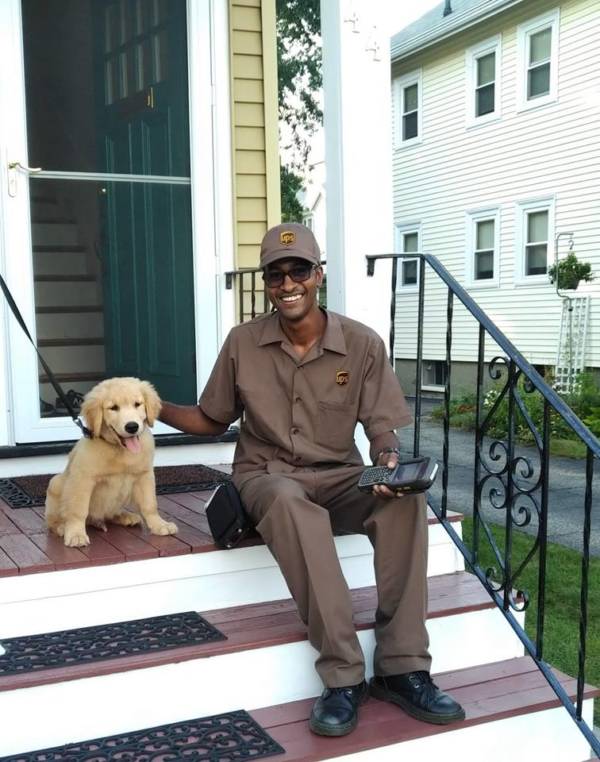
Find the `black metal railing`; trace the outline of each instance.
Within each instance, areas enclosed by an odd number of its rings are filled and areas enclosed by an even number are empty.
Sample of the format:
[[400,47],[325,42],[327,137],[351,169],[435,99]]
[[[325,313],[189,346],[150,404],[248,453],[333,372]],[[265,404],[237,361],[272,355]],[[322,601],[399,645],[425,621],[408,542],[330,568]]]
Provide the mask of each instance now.
[[[271,307],[262,277],[262,268],[241,268],[239,269],[225,272],[225,286],[227,290],[236,289],[237,293],[236,314],[239,324],[271,311]],[[326,290],[324,281],[324,286],[319,297],[320,303],[325,306],[325,298]],[[326,270],[326,261],[322,260],[321,265]]]
[[[596,754],[600,756],[600,742],[582,716],[588,639],[588,603],[594,462],[600,455],[600,442],[435,257],[422,253],[367,255],[367,275],[372,276],[378,259],[392,259],[390,357],[394,359],[397,267],[400,259],[419,259],[415,408],[413,454],[418,456],[420,449],[422,414],[422,377],[426,283],[426,272],[431,269],[437,278],[432,290],[439,301],[439,288],[447,289],[445,347],[446,380],[444,387],[441,495],[428,499],[432,509],[464,557],[468,565],[484,586]],[[550,496],[550,442],[556,421],[561,421],[584,446],[586,451],[583,498],[583,520],[580,525],[581,572],[578,599],[579,622],[574,624],[578,649],[576,698],[573,702],[543,657],[549,569],[547,561]],[[452,379],[453,320],[455,300],[459,301],[478,325],[476,385],[473,496],[473,535],[469,547],[455,530],[448,517],[450,438],[450,414]],[[529,637],[516,614],[530,608],[531,595],[520,585],[524,570],[536,569],[537,563],[535,637]],[[517,560],[513,542],[517,530],[526,530],[529,545]],[[487,385],[484,378],[487,336],[501,352],[487,362],[490,381]],[[503,544],[497,542],[491,528],[493,522],[502,526]],[[484,551],[492,554],[493,564],[484,568],[481,564]],[[533,450],[518,446],[524,435]]]

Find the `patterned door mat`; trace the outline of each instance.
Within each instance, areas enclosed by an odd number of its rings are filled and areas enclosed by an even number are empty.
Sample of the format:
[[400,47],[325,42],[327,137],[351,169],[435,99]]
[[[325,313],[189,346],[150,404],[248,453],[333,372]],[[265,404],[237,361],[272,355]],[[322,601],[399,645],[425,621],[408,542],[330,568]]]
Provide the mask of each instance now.
[[97,762],[110,762],[114,760],[136,762],[151,760],[160,761],[190,759],[199,762],[210,762],[258,759],[285,753],[284,749],[243,709],[217,715],[169,724],[148,729],[76,743],[58,747],[0,758],[0,762],[40,762],[90,760]]
[[[231,475],[203,465],[183,465],[155,467],[157,494],[163,494],[198,491],[213,489],[219,484],[231,480]],[[44,506],[46,492],[48,483],[53,474],[23,476],[0,479],[0,497],[12,508]]]
[[225,635],[196,612],[181,613],[43,634],[5,639],[1,641],[6,653],[0,656],[0,676],[11,675],[110,659],[227,639]]

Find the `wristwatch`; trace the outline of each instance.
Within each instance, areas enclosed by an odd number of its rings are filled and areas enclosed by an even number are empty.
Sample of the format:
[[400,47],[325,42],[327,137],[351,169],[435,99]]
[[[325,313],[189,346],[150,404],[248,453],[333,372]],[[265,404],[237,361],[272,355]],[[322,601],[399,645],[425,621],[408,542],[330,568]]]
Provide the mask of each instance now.
[[379,451],[376,455],[373,461],[373,464],[376,465],[381,455],[385,453],[395,453],[400,460],[401,454],[400,450],[396,447],[386,447]]

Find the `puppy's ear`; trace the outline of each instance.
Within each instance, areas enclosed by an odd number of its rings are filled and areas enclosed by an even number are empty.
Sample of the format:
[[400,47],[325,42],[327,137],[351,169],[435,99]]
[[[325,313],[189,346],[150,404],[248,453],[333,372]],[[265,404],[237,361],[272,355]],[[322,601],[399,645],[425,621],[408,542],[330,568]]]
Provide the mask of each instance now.
[[140,382],[141,389],[144,399],[148,424],[151,428],[154,424],[156,419],[160,412],[161,406],[161,401],[154,387],[147,381]]
[[103,419],[102,398],[90,392],[86,395],[83,403],[81,407],[81,413],[86,421],[87,427],[91,430],[94,437],[97,438],[100,436]]

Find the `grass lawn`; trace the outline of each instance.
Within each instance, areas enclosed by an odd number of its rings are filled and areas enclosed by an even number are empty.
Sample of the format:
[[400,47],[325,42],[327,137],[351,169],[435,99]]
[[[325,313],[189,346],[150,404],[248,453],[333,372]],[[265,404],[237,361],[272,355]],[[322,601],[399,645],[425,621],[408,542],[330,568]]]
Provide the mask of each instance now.
[[[544,660],[569,675],[576,676],[578,669],[581,553],[557,544],[548,543],[547,558],[545,622],[544,633]],[[585,679],[588,684],[600,686],[600,558],[590,558],[588,582],[588,609],[587,652]],[[537,552],[518,580],[518,588],[526,590],[530,595],[530,602],[526,615],[526,632],[534,642],[536,637],[538,557]],[[533,538],[522,532],[515,531],[513,538],[513,569],[532,547]],[[480,565],[485,569],[495,564],[486,538],[480,540]],[[463,520],[463,534],[466,544],[471,546],[473,521],[469,516]],[[504,527],[492,526],[492,531],[499,547],[503,547]],[[600,700],[595,701],[594,723],[600,727]]]

